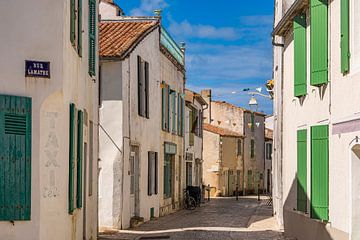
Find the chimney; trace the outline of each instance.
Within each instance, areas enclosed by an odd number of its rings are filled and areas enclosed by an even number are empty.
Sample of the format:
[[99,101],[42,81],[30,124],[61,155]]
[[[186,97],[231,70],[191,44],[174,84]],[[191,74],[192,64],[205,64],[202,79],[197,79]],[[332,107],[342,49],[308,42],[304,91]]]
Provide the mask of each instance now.
[[208,108],[204,110],[204,117],[207,118],[203,120],[205,121],[203,122],[211,124],[211,89],[204,89],[206,90],[201,90],[201,95],[203,99],[207,102],[208,106]]

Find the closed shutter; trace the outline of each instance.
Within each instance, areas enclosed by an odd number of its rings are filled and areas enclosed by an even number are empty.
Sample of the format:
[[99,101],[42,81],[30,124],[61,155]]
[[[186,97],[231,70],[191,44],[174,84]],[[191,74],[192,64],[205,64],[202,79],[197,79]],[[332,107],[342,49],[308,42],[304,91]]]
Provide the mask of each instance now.
[[311,0],[311,46],[310,50],[311,58],[311,85],[317,85],[326,84],[328,81],[328,5],[327,0]]
[[155,194],[158,194],[158,152],[155,152],[155,165],[154,163],[155,167],[155,172],[154,170],[155,174]]
[[157,159],[158,155],[157,152],[153,152],[149,151],[148,154],[148,195],[150,196],[153,194],[157,194],[158,190],[157,189],[157,181],[158,183],[157,176]]
[[75,0],[70,0],[70,40],[73,46],[75,46],[76,32],[76,19]]
[[345,74],[349,72],[350,64],[350,58],[349,37],[349,0],[341,0],[341,71],[344,75]]
[[83,111],[79,110],[78,112],[78,116],[77,125],[78,123],[77,130],[77,179],[77,186],[76,190],[77,190],[76,200],[76,204],[77,208],[81,208],[82,206],[82,197],[83,177],[83,153],[84,149],[83,132],[83,126],[84,120]]
[[327,124],[322,126],[315,126],[311,128],[311,217],[317,219],[324,220],[328,220],[328,206],[329,188],[328,184],[329,182],[328,169],[329,165],[328,160],[328,128]]
[[255,130],[255,118],[254,113],[251,113],[251,132],[254,132]]
[[69,183],[68,190],[68,211],[71,215],[73,212],[75,207],[74,206],[74,191],[75,165],[75,156],[76,148],[75,141],[76,137],[75,133],[76,127],[76,110],[75,106],[72,102],[70,105],[70,109],[69,130],[69,174],[68,185]]
[[250,157],[253,158],[254,158],[255,154],[255,140],[253,139],[251,139],[251,144],[250,148],[251,146],[250,153]]
[[306,41],[307,43],[306,34],[306,15],[302,14],[295,17],[293,26],[294,30],[294,87],[294,96],[298,97],[306,95],[307,89],[306,90],[307,74],[307,62],[306,60],[307,56],[306,51],[307,53],[306,45],[307,47]]
[[240,156],[242,151],[241,152],[242,145],[241,147],[242,143],[241,139],[237,139],[237,156]]
[[89,0],[89,72],[90,76],[95,76],[96,72],[96,25],[97,27],[96,18],[96,0]]
[[5,95],[0,95],[0,220],[5,221],[26,220],[30,220],[31,216],[31,116],[32,112],[31,99],[26,97],[9,96]]
[[171,155],[167,154],[165,154],[164,165],[164,197],[167,198],[171,197]]
[[78,45],[77,47],[78,53],[81,58],[82,54],[82,0],[78,0]]
[[307,210],[307,155],[307,130],[298,130],[297,133],[297,210],[299,211],[306,212]]

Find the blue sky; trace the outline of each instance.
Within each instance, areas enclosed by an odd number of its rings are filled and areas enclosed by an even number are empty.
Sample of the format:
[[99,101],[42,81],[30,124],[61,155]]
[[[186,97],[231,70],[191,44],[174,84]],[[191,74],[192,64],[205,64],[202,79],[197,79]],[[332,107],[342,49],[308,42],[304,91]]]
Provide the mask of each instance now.
[[[220,1],[212,0],[115,0],[123,9],[126,15],[141,16],[153,15],[153,9],[162,9],[163,25],[177,42],[186,42],[187,88],[197,91],[210,87],[213,91],[213,99],[226,101],[236,105],[248,108],[249,95],[240,91],[245,88],[253,89],[263,87],[262,92],[266,93],[264,85],[266,81],[272,77],[272,57],[271,36],[273,16],[273,0],[252,1],[244,0],[224,0]],[[257,97],[259,104],[259,110],[269,114],[272,113],[272,102],[264,97]]]

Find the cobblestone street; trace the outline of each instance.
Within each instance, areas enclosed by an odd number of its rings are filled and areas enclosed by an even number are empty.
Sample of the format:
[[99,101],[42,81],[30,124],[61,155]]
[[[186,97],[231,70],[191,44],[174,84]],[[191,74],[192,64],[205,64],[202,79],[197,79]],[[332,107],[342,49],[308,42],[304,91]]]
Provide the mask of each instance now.
[[266,206],[264,198],[260,204],[255,197],[243,197],[237,201],[233,198],[221,198],[214,199],[193,211],[182,210],[173,214],[148,222],[135,229],[125,230],[111,233],[101,234],[99,240],[119,240],[142,239],[213,239],[230,240],[239,239],[243,240],[257,239],[262,240],[269,239],[273,240],[278,239],[284,239],[281,232],[277,227],[275,220],[272,216],[272,212],[271,207]]

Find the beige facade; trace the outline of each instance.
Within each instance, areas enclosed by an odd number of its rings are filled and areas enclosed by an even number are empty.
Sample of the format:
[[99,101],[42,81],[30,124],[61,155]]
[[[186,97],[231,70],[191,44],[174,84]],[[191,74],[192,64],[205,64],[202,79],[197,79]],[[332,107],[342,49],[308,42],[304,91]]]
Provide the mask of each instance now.
[[[264,133],[265,115],[261,113],[253,112],[225,102],[211,100],[211,90],[205,90],[200,93],[209,104],[209,107],[204,112],[204,122],[213,126],[225,129],[236,133],[239,135],[244,137],[243,142],[238,144],[243,146],[241,152],[242,160],[240,173],[235,174],[240,174],[240,183],[242,191],[242,194],[251,194],[264,191],[265,187],[264,176],[265,178],[264,141]],[[205,145],[209,143],[204,139],[204,156],[205,154]],[[233,153],[238,148],[234,148]],[[207,161],[205,157],[203,161]],[[232,161],[236,161],[235,157]]]
[[[359,95],[355,93],[359,88],[359,67],[358,42],[359,38],[358,29],[359,21],[356,21],[360,6],[358,2],[350,0],[349,5],[350,25],[349,29],[350,63],[350,71],[342,74],[341,67],[341,1],[329,1],[327,9],[328,22],[327,26],[328,40],[324,45],[328,44],[327,53],[328,67],[327,83],[315,86],[311,85],[312,77],[310,65],[311,47],[311,19],[316,19],[311,13],[308,1],[295,1],[290,9],[284,1],[276,1],[274,41],[275,45],[274,50],[275,101],[274,116],[275,120],[274,139],[274,210],[280,224],[284,225],[286,235],[294,236],[298,239],[359,239],[359,207],[358,186],[359,180],[358,167],[358,140],[359,132],[358,101]],[[313,165],[316,158],[312,152],[319,149],[315,144],[312,133],[313,126],[328,126],[327,146],[328,150],[323,152],[329,157],[323,158],[329,165],[323,167],[323,174],[328,175],[328,181],[320,187],[328,190],[326,209],[327,220],[321,221],[313,213],[314,199],[317,193],[314,187],[314,179],[320,175],[313,172]],[[306,83],[306,94],[300,98],[294,96],[294,40],[292,26],[293,18],[300,13],[306,13],[307,72]],[[297,160],[299,151],[297,145],[297,130],[306,130],[307,134],[306,143],[307,148],[306,157],[306,175],[307,183],[306,199],[307,205],[305,213],[297,210],[298,194],[297,180],[298,176]]]
[[[0,196],[0,220],[0,239],[13,240],[27,239],[31,240],[64,239],[97,239],[97,173],[98,145],[97,129],[98,123],[98,79],[97,66],[94,67],[95,74],[89,75],[89,25],[89,3],[82,2],[82,25],[83,32],[76,34],[76,43],[73,47],[70,35],[70,1],[50,1],[32,0],[30,1],[5,1],[0,3],[0,14],[3,19],[8,19],[0,22],[0,29],[7,34],[2,34],[0,48],[2,55],[0,62],[0,92],[3,103],[4,95],[10,95],[14,98],[27,97],[31,103],[29,110],[31,121],[26,128],[27,134],[31,132],[30,145],[25,145],[30,154],[26,161],[30,162],[29,182],[21,183],[22,189],[20,190],[10,183],[11,171],[7,171],[7,177],[13,193],[18,192],[18,197],[25,199],[24,194],[25,185],[29,187],[30,198],[26,200],[28,205],[19,205],[15,208],[29,208],[29,216],[20,221],[17,216],[8,214],[4,216],[4,197],[9,197],[2,186]],[[81,110],[83,114],[83,125],[76,124],[76,128],[83,128],[83,132],[78,132],[75,137],[80,140],[74,150],[82,156],[82,164],[75,160],[70,153],[70,104],[74,104],[77,110]],[[49,78],[25,76],[25,60],[50,62]],[[2,150],[6,149],[3,140],[10,136],[1,132],[0,146]],[[16,173],[18,177],[22,176],[23,168],[18,167]],[[14,197],[9,204],[20,204]],[[74,183],[69,179],[70,171],[74,176]],[[5,109],[3,104],[0,112],[3,118]],[[81,57],[77,46],[82,45]],[[76,182],[80,183],[77,192],[75,186]],[[20,113],[14,113],[13,117],[22,115]],[[96,0],[93,8],[97,10]],[[77,204],[75,197],[81,200]],[[74,206],[74,210],[70,210],[70,205]],[[21,135],[15,137],[21,140]],[[5,166],[0,162],[1,168]],[[95,54],[94,60],[98,58]],[[20,153],[20,149],[15,150]],[[70,164],[73,160],[74,165]]]

